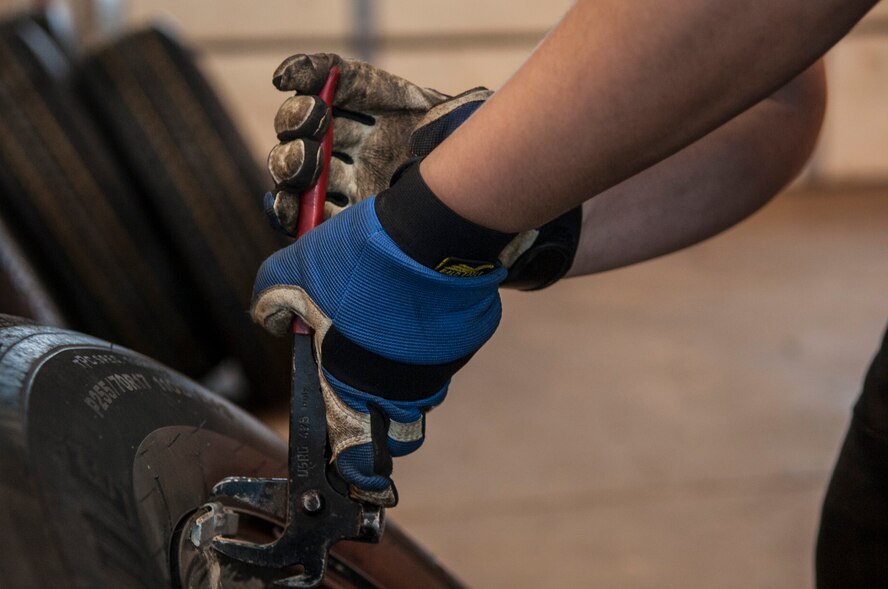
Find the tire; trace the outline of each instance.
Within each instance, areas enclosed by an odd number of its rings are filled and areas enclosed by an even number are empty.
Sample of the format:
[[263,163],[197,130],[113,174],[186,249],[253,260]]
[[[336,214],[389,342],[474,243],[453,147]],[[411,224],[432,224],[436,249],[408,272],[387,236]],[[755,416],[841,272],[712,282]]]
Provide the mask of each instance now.
[[130,33],[88,56],[78,68],[78,88],[123,162],[144,189],[153,215],[157,216],[180,257],[181,265],[213,318],[215,339],[241,363],[250,386],[250,403],[286,400],[289,347],[286,342],[272,337],[251,322],[245,310],[249,307],[251,286],[261,262],[286,243],[271,230],[261,206],[261,195],[271,188],[270,179],[258,165],[216,95],[196,65],[193,55],[165,30],[155,27]]
[[[226,476],[284,476],[287,456],[286,444],[256,420],[182,376],[141,355],[86,335],[38,325],[0,314],[0,530],[0,564],[4,586],[26,589],[33,587],[118,588],[149,588],[176,587],[179,581],[173,578],[177,525],[202,506],[213,484]],[[391,524],[379,545],[343,543],[334,547],[325,587],[407,587],[456,588],[460,585]]]
[[[24,16],[0,23],[0,215],[71,327],[129,346],[193,376],[204,375],[224,357],[219,345],[207,326],[212,324],[204,301],[191,291],[174,264],[180,256],[164,240],[161,232],[150,223],[139,188],[124,173],[89,114],[75,96],[69,80],[72,73],[68,61],[45,31],[32,18]],[[27,310],[5,306],[3,312]]]
[[65,319],[35,271],[33,264],[13,237],[10,230],[0,217],[0,311],[7,313],[29,317],[48,325],[65,326]]

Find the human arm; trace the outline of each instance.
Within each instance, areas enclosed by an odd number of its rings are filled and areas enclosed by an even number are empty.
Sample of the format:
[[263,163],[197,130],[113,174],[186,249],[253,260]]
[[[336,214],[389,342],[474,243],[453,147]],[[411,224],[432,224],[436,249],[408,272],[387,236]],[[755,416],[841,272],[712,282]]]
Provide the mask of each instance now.
[[721,232],[755,212],[798,174],[814,147],[824,115],[826,91],[823,62],[818,62],[772,95],[676,154],[586,201],[583,205],[583,225],[575,259],[568,276],[578,276],[621,267],[681,249]]
[[487,103],[424,161],[421,169],[430,187],[450,207],[468,219],[501,231],[521,231],[538,225],[656,163],[724,123],[762,99],[809,66],[856,23],[876,1],[872,0],[767,2],[763,0],[733,0],[715,3],[704,0],[682,0],[658,3],[626,3],[619,0],[579,1],[528,61]]

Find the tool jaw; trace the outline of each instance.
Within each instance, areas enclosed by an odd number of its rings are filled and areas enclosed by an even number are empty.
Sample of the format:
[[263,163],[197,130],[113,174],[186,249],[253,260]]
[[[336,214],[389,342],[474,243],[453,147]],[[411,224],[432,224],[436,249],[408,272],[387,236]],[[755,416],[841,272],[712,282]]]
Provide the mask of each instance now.
[[294,345],[292,394],[291,398],[288,478],[228,477],[214,486],[209,501],[236,505],[285,523],[282,534],[272,543],[258,544],[237,538],[230,525],[212,539],[212,548],[236,562],[273,569],[282,569],[299,565],[303,573],[277,581],[275,585],[285,587],[315,587],[323,580],[329,548],[341,539],[377,543],[384,530],[384,508],[356,501],[349,497],[348,487],[330,463],[325,410],[319,379],[312,352],[312,337],[305,335],[296,335]]

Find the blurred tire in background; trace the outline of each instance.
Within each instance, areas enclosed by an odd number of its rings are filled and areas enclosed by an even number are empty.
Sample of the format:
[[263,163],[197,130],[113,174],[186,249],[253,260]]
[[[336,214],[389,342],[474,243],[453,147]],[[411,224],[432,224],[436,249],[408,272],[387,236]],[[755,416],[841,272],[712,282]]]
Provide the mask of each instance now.
[[276,396],[287,399],[289,343],[272,338],[252,323],[246,312],[253,280],[261,262],[285,243],[271,231],[260,206],[262,194],[270,188],[266,173],[259,168],[233,123],[187,51],[168,34],[156,27],[127,35],[88,57],[80,68],[80,87],[96,118],[106,130],[116,153],[146,193],[149,213],[157,217],[164,236],[176,250],[182,273],[192,279],[191,289],[206,303],[213,325],[211,332],[226,352],[239,360],[255,398]]
[[74,65],[36,20],[25,15],[0,24],[0,214],[9,248],[19,252],[17,267],[29,268],[25,274],[2,263],[0,283],[17,284],[0,297],[1,311],[18,312],[45,321],[28,299],[40,297],[35,284],[45,284],[46,298],[57,310],[56,322],[136,349],[241,401],[255,404],[287,397],[288,343],[273,340],[250,322],[247,312],[252,281],[261,261],[282,244],[267,226],[259,202],[267,183],[225,111],[187,53],[174,39],[154,28],[128,35]]

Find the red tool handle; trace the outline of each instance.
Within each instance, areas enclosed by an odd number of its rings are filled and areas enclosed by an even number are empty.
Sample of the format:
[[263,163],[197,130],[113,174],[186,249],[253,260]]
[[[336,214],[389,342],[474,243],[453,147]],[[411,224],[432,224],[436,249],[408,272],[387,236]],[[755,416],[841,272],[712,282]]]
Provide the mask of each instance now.
[[[297,228],[297,239],[312,229],[316,227],[322,222],[332,153],[333,126],[331,121],[321,141],[321,145],[323,157],[323,168],[318,180],[301,195],[300,200]],[[322,101],[331,109],[341,69],[333,65],[319,94]],[[302,319],[297,317],[293,323],[291,331],[295,334],[307,335],[311,333],[311,329]]]

